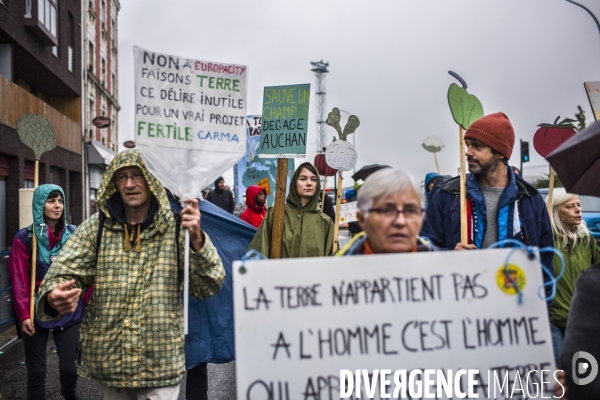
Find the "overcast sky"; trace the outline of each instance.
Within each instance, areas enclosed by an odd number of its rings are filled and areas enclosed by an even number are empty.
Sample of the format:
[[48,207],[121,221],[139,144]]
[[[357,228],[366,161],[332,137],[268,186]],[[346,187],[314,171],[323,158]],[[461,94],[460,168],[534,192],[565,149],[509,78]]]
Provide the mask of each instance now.
[[[355,138],[358,155],[357,169],[366,164],[378,163],[404,169],[420,180],[435,167],[434,157],[420,146],[426,136],[441,137],[446,147],[437,155],[442,173],[456,175],[459,163],[458,128],[451,115],[446,96],[449,85],[457,81],[446,72],[453,69],[468,83],[468,92],[480,98],[485,114],[504,111],[515,127],[516,139],[511,164],[519,165],[519,138],[530,142],[531,163],[524,165],[525,175],[546,162],[533,150],[533,136],[539,123],[552,123],[557,116],[574,118],[578,104],[584,108],[589,124],[593,116],[582,82],[600,81],[600,35],[592,17],[582,9],[564,0],[285,0],[242,0],[220,1],[176,0],[122,0],[119,20],[119,143],[133,139],[134,113],[133,46],[194,59],[249,65],[247,114],[260,114],[263,86],[310,83],[312,92],[308,134],[307,159],[312,161],[316,153],[316,116],[315,77],[309,62],[323,60],[331,64],[326,80],[327,110],[337,107],[357,115],[361,123]],[[580,0],[584,4],[600,18],[600,1]],[[328,126],[328,144],[336,131]],[[230,184],[233,174],[224,175]]]

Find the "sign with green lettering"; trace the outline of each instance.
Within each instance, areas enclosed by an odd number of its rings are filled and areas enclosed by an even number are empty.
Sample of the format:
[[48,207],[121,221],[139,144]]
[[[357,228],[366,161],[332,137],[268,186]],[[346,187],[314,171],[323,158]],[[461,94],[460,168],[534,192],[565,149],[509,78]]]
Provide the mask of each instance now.
[[241,65],[205,61],[155,52],[135,47],[134,52],[135,104],[135,142],[148,167],[161,181],[164,185],[179,195],[198,196],[203,188],[238,162],[246,152],[246,108],[248,67]]
[[310,91],[310,84],[265,87],[263,95],[262,123],[260,141],[256,154],[261,158],[304,158],[306,154],[306,149]]

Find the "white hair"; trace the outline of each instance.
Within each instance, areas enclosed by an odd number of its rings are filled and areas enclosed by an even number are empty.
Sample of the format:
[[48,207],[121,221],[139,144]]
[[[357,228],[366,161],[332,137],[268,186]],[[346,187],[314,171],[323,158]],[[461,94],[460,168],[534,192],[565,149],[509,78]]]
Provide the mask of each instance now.
[[[558,239],[560,247],[565,248],[571,243],[572,248],[577,244],[578,240],[582,240],[584,244],[589,243],[592,239],[584,220],[580,225],[575,225],[573,231],[566,230],[561,221],[559,213],[561,206],[572,199],[575,194],[567,193],[564,188],[557,188],[553,190],[552,199],[552,214],[550,217],[552,228],[554,236]],[[548,203],[549,197],[546,202]]]
[[357,206],[366,218],[369,209],[375,201],[389,196],[395,193],[408,189],[413,191],[418,199],[421,207],[424,207],[425,201],[424,194],[418,182],[409,174],[401,170],[392,168],[387,168],[377,171],[369,176],[361,187],[357,199]]

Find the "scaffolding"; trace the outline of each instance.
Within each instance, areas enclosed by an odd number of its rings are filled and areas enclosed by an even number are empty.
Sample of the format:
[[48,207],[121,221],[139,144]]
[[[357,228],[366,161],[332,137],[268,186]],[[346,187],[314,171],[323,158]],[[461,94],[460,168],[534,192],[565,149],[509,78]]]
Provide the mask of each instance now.
[[326,95],[325,74],[329,72],[328,67],[330,63],[322,61],[311,62],[312,67],[311,71],[315,72],[316,78],[316,98],[317,120],[317,154],[324,153],[323,149],[327,146],[326,139]]

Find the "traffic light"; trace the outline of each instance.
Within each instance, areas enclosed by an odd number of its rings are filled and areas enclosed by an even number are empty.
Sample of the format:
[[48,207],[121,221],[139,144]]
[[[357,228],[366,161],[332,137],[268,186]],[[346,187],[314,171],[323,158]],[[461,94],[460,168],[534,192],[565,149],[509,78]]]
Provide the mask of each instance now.
[[530,160],[529,155],[529,142],[521,140],[521,161],[522,163],[531,161]]

